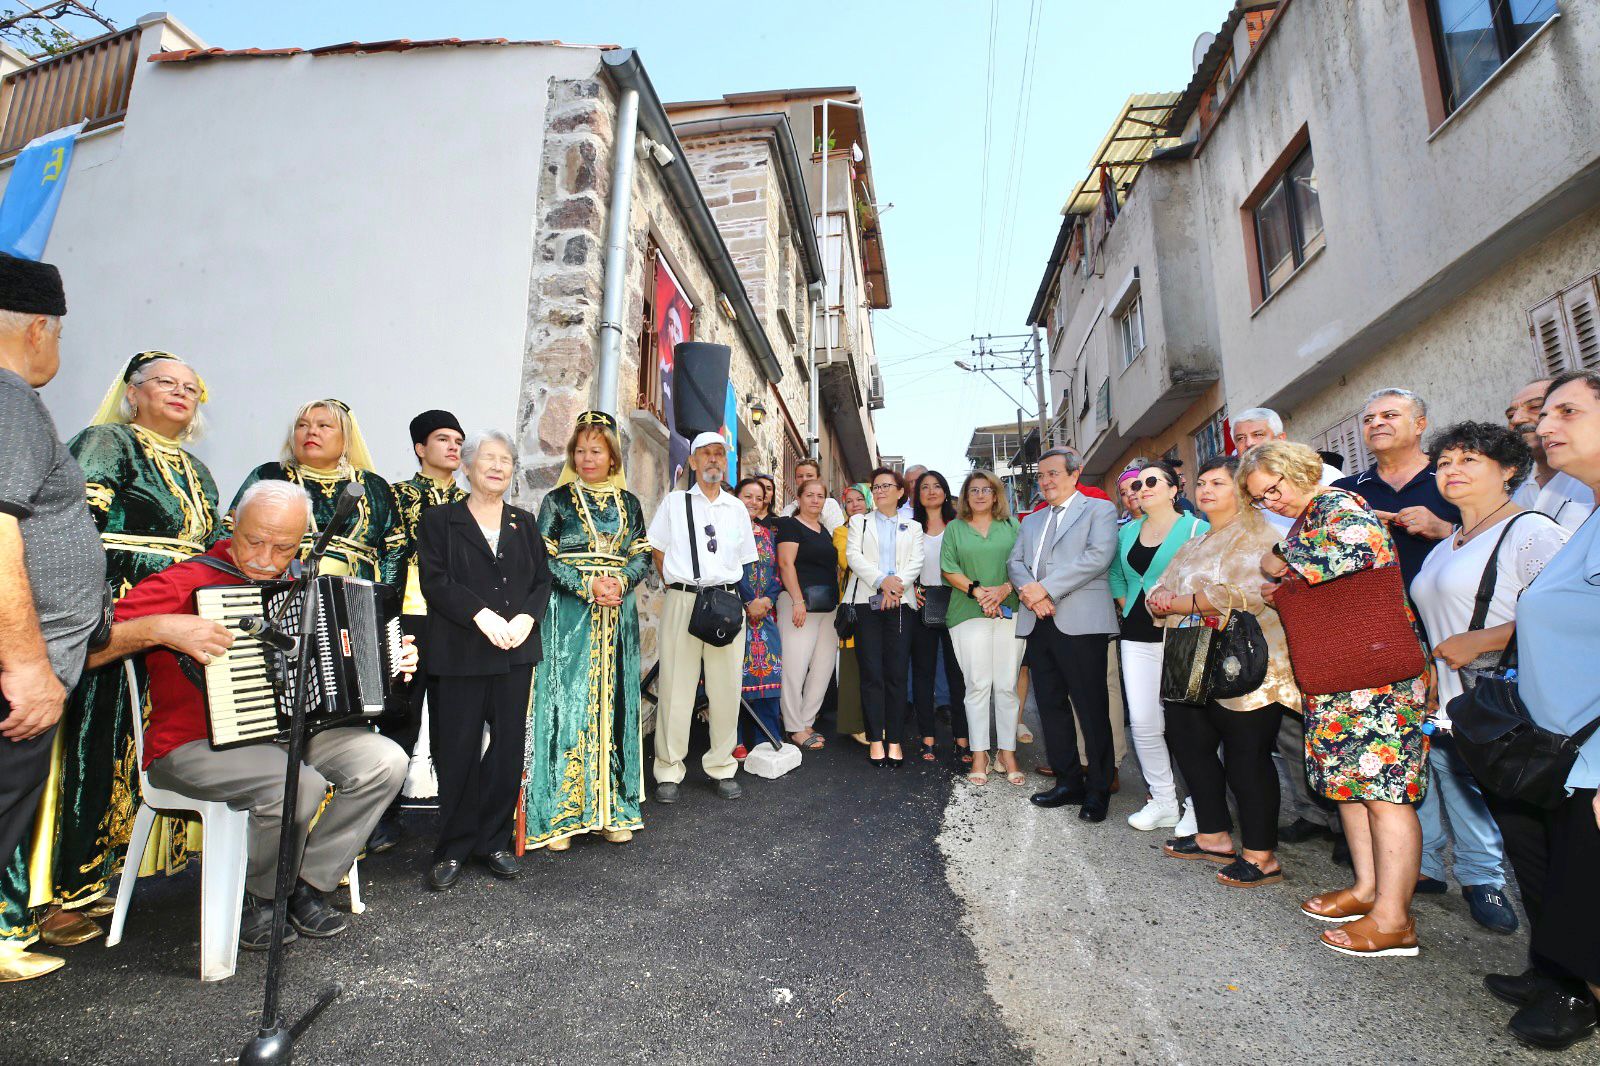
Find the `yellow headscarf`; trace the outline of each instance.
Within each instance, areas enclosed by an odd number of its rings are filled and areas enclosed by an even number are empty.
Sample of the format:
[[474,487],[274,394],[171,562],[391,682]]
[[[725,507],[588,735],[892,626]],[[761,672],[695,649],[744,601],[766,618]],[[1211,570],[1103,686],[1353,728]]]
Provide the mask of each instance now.
[[204,404],[208,399],[208,389],[202,377],[182,358],[165,351],[152,350],[138,353],[132,357],[114,380],[90,421],[90,426],[121,424],[128,424],[128,419],[123,415],[122,404],[128,387],[134,374],[148,364],[159,361],[173,361],[187,367],[195,374],[196,382],[200,390],[199,403]]
[[621,467],[622,450],[615,417],[604,411],[588,411],[579,415],[567,449],[568,459],[564,465],[555,487],[558,488],[581,479],[569,459],[578,434],[583,431],[595,431],[605,436],[618,458],[618,469],[606,478],[597,483],[584,483],[597,487],[610,487],[620,491],[627,489],[626,477]]
[[287,465],[297,463],[294,453],[294,427],[305,413],[314,408],[321,407],[333,411],[340,420],[345,442],[344,461],[351,468],[375,473],[374,462],[353,411],[344,401],[332,398],[327,398],[307,402],[298,409],[290,426],[289,435],[284,448],[283,462]]

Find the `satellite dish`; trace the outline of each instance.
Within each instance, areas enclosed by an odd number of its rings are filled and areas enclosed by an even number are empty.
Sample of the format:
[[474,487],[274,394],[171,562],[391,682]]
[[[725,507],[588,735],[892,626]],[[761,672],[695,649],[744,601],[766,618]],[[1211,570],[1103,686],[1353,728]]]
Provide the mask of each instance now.
[[1203,32],[1197,37],[1192,50],[1192,69],[1198,70],[1206,54],[1216,40],[1216,34],[1211,32]]

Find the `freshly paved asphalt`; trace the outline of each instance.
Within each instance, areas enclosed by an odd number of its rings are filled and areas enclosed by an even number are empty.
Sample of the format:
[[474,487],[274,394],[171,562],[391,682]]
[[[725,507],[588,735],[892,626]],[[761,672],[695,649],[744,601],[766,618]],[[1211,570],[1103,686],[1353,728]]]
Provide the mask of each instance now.
[[[1296,905],[1304,895],[1343,883],[1323,844],[1283,848],[1288,883],[1255,890],[1222,889],[1210,864],[1174,862],[1159,853],[1161,835],[1132,832],[1122,820],[1143,798],[1131,758],[1107,824],[1088,827],[1071,810],[1037,811],[1024,801],[1027,791],[997,777],[977,790],[938,765],[874,771],[849,739],[831,737],[829,749],[778,782],[743,776],[745,798],[719,802],[695,770],[677,807],[647,806],[646,829],[625,847],[584,840],[564,855],[529,855],[522,880],[506,885],[473,868],[451,894],[428,894],[420,883],[427,850],[421,838],[362,864],[368,909],[340,939],[291,947],[284,1007],[293,1017],[322,985],[337,979],[347,991],[297,1045],[301,1063],[898,1063],[1015,1064],[1325,1062],[1391,1064],[1600,1063],[1600,1038],[1556,1056],[1522,1049],[1502,1028],[1510,1011],[1480,989],[1484,972],[1521,969],[1525,937],[1495,937],[1473,926],[1458,895],[1418,900],[1420,959],[1354,960],[1323,950]],[[245,954],[234,979],[206,986],[197,981],[197,879],[193,873],[142,884],[123,945],[109,950],[99,941],[66,951],[70,966],[43,980],[0,988],[0,1062],[230,1062],[254,1029],[264,958]],[[411,815],[413,829],[426,831],[429,815]]]
[[[293,1017],[326,982],[343,981],[345,992],[297,1045],[297,1061],[312,1063],[1021,1063],[1029,1060],[1000,1021],[971,942],[961,931],[961,904],[947,883],[936,838],[954,777],[944,766],[875,771],[848,738],[831,738],[829,748],[777,782],[741,775],[746,795],[736,803],[716,799],[694,760],[682,801],[674,807],[647,804],[645,829],[624,847],[586,839],[563,855],[531,854],[519,881],[504,884],[473,867],[450,894],[430,894],[421,884],[427,849],[420,837],[361,864],[367,911],[337,940],[295,943],[288,951],[285,1007]],[[0,989],[0,1062],[225,1062],[235,1057],[255,1026],[265,956],[242,954],[236,976],[217,985],[198,982],[198,878],[193,872],[141,885],[120,946],[108,950],[100,940],[65,951],[70,964],[50,977]],[[426,831],[431,816],[417,813],[410,825]]]

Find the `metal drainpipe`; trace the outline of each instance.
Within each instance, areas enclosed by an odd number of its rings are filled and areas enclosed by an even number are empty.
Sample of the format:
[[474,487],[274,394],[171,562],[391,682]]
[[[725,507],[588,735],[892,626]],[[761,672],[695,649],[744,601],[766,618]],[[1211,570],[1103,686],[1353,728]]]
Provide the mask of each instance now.
[[628,89],[621,96],[615,125],[616,135],[613,151],[612,179],[605,248],[605,259],[594,408],[618,416],[618,380],[623,334],[622,321],[627,272],[627,249],[630,225],[631,192],[636,158],[635,152],[640,98],[638,90]]

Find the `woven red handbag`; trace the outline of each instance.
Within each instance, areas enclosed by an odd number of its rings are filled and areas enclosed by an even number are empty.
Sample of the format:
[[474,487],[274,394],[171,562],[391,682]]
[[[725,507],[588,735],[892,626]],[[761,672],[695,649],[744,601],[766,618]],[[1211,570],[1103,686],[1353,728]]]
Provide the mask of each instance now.
[[1405,587],[1400,567],[1393,565],[1352,573],[1313,586],[1292,572],[1277,589],[1274,599],[1287,639],[1291,664],[1298,687],[1307,695],[1321,695],[1381,687],[1420,676],[1426,667],[1420,640],[1405,609]]

